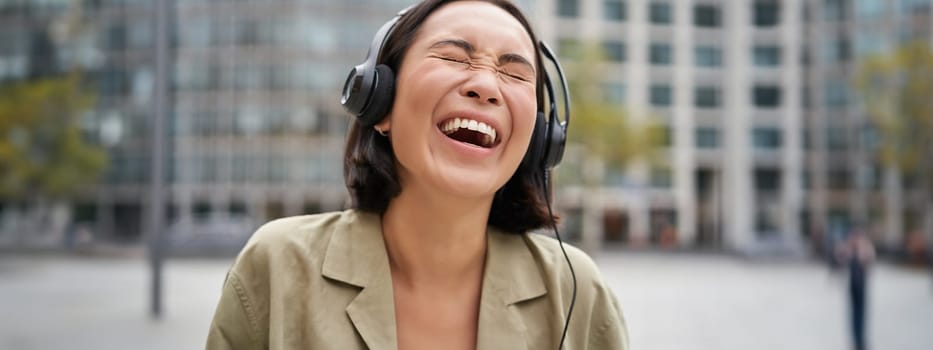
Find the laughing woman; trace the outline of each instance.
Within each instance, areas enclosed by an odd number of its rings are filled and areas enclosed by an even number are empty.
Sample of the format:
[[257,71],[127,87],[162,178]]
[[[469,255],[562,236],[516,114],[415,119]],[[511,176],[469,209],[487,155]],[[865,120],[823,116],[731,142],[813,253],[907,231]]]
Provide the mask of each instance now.
[[[542,129],[546,82],[541,47],[523,14],[509,1],[458,1],[428,0],[411,7],[377,33],[371,59],[351,72],[343,102],[357,118],[350,130],[344,162],[345,179],[354,207],[342,212],[279,219],[262,226],[249,241],[228,273],[207,341],[207,349],[605,349],[628,349],[627,334],[619,306],[589,256],[567,245],[565,256],[557,240],[528,232],[554,224],[540,179],[548,166],[546,162],[529,161],[527,155],[543,145],[531,137]],[[355,79],[354,74],[370,68],[379,77]],[[359,91],[372,92],[360,101]]]

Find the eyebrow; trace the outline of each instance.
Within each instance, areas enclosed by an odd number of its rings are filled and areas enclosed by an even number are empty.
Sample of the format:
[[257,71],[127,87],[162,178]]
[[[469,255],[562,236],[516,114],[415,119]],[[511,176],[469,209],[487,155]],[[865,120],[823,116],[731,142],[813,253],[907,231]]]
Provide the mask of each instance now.
[[[436,48],[449,45],[458,47],[464,50],[468,55],[472,55],[476,51],[474,46],[470,43],[461,39],[444,39],[446,40],[441,40],[431,45],[430,48]],[[499,64],[512,63],[519,63],[528,66],[533,72],[535,71],[534,66],[527,58],[515,53],[506,53],[499,56],[498,59]]]

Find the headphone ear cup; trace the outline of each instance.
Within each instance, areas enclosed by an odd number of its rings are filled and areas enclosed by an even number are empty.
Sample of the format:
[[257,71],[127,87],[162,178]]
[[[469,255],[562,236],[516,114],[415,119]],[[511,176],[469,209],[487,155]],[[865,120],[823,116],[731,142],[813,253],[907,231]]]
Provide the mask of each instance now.
[[362,110],[358,117],[359,123],[365,127],[370,127],[380,122],[390,111],[394,98],[395,87],[394,86],[394,74],[391,68],[383,64],[375,66],[375,78],[372,88],[369,92],[370,96],[370,100],[366,107]]
[[530,143],[522,162],[521,166],[526,169],[533,170],[538,170],[542,168],[547,146],[547,122],[544,117],[544,113],[539,111],[537,114],[536,120]]
[[550,134],[546,142],[546,151],[544,152],[545,162],[544,169],[551,169],[558,165],[561,161],[563,156],[567,137],[566,125],[559,122],[556,115],[556,110],[552,110],[550,119],[548,121]]

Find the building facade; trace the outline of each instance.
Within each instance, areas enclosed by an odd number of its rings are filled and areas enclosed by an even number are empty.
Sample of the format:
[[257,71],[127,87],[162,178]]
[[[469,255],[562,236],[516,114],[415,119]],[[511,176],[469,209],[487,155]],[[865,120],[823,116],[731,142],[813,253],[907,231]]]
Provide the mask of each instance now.
[[[638,163],[610,174],[599,201],[607,206],[603,221],[604,240],[679,246],[712,246],[741,251],[800,251],[810,247],[821,249],[857,224],[864,227],[891,250],[903,246],[904,232],[919,229],[921,214],[903,206],[920,195],[893,170],[883,167],[870,140],[877,134],[851,86],[857,68],[866,55],[889,52],[909,41],[930,41],[931,0],[757,0],[753,1],[701,0],[668,1],[658,0],[541,0],[534,4],[542,37],[556,44],[567,62],[581,42],[601,45],[608,60],[602,85],[609,100],[624,105],[632,118],[661,124],[668,135],[660,161]],[[570,213],[579,213],[584,194],[580,189],[568,188],[559,200]],[[580,225],[570,220],[571,231]]]
[[[294,0],[251,1],[175,0],[174,4],[170,131],[168,211],[169,231],[185,232],[199,226],[247,220],[253,226],[275,217],[343,208],[347,200],[342,179],[343,140],[349,120],[339,105],[340,88],[350,68],[363,59],[376,29],[411,1],[328,1]],[[103,179],[71,204],[71,222],[93,232],[96,240],[137,242],[142,238],[149,186],[154,75],[154,2],[139,0],[47,1],[17,0],[0,2],[0,81],[25,80],[31,68],[49,60],[66,62],[59,71],[80,68],[97,98],[96,105],[82,119],[82,131],[91,141],[106,149],[110,163]],[[53,32],[65,22],[79,23],[80,33],[57,42]],[[58,49],[35,52],[36,42],[41,40]],[[3,227],[13,231],[12,209],[1,210],[8,214]]]
[[[566,65],[573,65],[571,52],[587,42],[601,45],[608,58],[600,84],[607,100],[624,106],[634,119],[662,124],[668,139],[658,160],[638,162],[623,169],[609,169],[600,200],[607,207],[601,214],[603,241],[627,244],[720,247],[743,251],[774,249],[799,251],[859,221],[873,222],[875,234],[893,247],[901,244],[904,231],[914,228],[920,220],[900,199],[913,196],[896,171],[884,168],[860,142],[873,132],[849,85],[862,56],[891,50],[903,41],[931,39],[931,0],[590,0],[519,1],[537,27],[540,37],[558,49]],[[169,166],[169,228],[183,233],[200,224],[248,218],[253,225],[275,217],[343,208],[348,200],[342,178],[343,139],[349,122],[336,97],[350,67],[363,59],[375,29],[411,1],[269,0],[265,1],[175,0]],[[110,154],[110,165],[104,179],[72,204],[72,221],[91,229],[98,240],[137,242],[142,236],[149,177],[154,33],[152,2],[139,0],[0,0],[0,81],[25,79],[31,67],[50,60],[62,63],[61,70],[81,66],[98,97],[96,106],[83,118],[83,132]],[[569,233],[579,231],[583,193],[578,186],[566,186],[556,196]],[[66,39],[58,28],[71,22],[79,23]],[[564,160],[564,168],[581,167],[571,155]]]
[[933,44],[933,2],[926,0],[905,0],[895,1],[865,0],[851,1],[828,0],[812,2],[805,13],[808,17],[805,43],[807,70],[804,86],[805,98],[804,115],[807,137],[804,179],[808,193],[805,215],[814,235],[831,239],[855,224],[869,231],[884,248],[897,251],[904,247],[905,233],[920,231],[922,225],[921,194],[915,183],[893,168],[881,162],[877,154],[878,130],[862,104],[858,91],[853,88],[852,82],[864,60],[874,55],[894,52],[898,47],[919,41]]
[[[609,96],[625,106],[630,116],[662,125],[668,136],[658,164],[640,163],[620,171],[621,181],[603,191],[603,202],[609,206],[605,223],[625,232],[614,237],[624,241],[689,246],[698,245],[727,246],[737,249],[756,249],[763,240],[796,245],[801,234],[799,217],[804,201],[800,176],[803,156],[801,98],[802,63],[798,59],[802,45],[801,1],[679,1],[619,0],[589,1],[538,1],[537,14],[552,14],[540,19],[543,37],[561,47],[587,42],[598,42],[607,53],[605,90],[613,92]],[[563,206],[575,207],[581,198],[570,195]]]

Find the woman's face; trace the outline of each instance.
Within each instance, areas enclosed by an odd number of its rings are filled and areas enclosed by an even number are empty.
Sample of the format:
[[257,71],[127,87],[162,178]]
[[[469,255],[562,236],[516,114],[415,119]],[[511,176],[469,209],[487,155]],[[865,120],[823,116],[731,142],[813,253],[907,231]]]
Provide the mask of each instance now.
[[428,16],[405,55],[397,76],[397,90],[392,112],[378,125],[379,129],[390,129],[403,192],[415,186],[428,191],[438,191],[460,197],[490,197],[512,176],[527,150],[536,117],[535,72],[535,48],[530,37],[520,23],[506,11],[489,3],[462,1],[445,5]]

